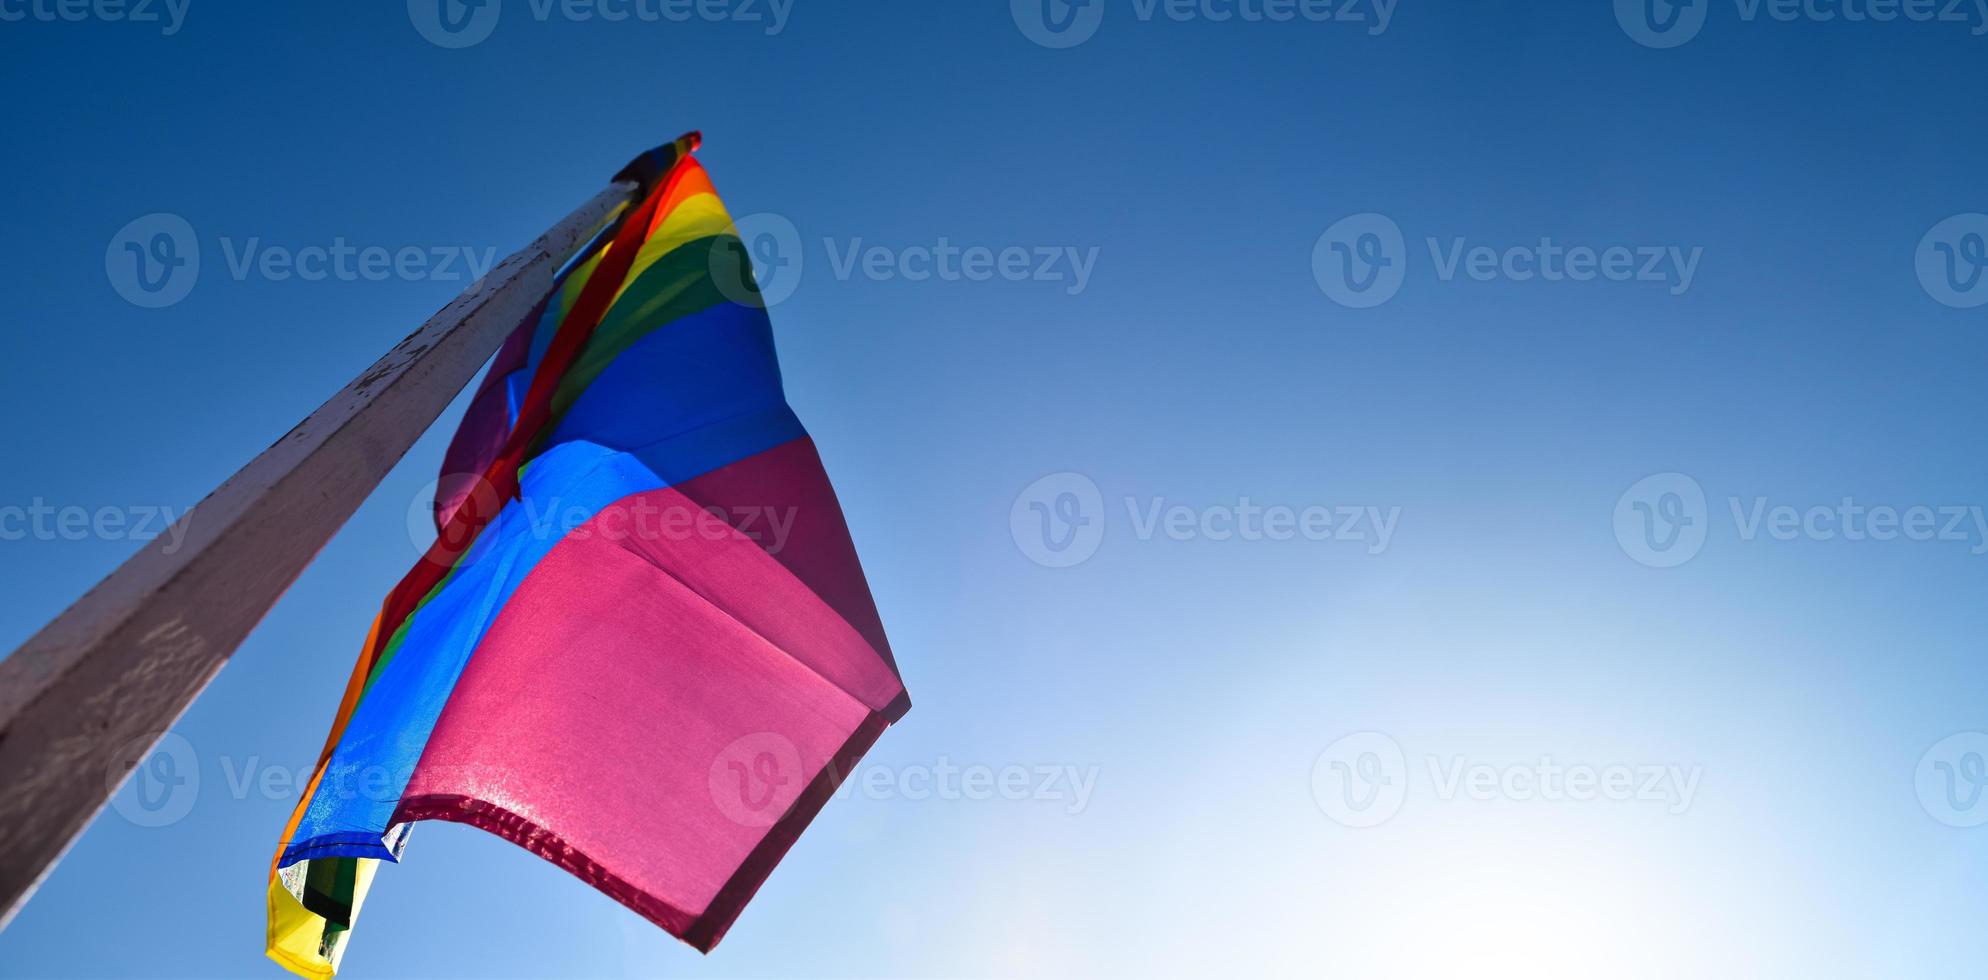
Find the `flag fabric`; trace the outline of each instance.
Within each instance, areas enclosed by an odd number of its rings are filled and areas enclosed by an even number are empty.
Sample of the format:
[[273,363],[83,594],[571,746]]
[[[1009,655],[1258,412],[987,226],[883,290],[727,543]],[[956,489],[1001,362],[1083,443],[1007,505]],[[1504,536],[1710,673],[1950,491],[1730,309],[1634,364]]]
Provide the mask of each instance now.
[[482,827],[556,864],[703,951],[715,945],[840,780],[909,702],[839,506],[811,440],[785,401],[770,323],[737,231],[694,153],[694,133],[642,156],[621,174],[643,189],[556,278],[552,291],[500,349],[449,449],[435,499],[438,540],[387,598],[352,673],[317,767],[285,830],[268,878],[268,955],[300,976],[332,976],[380,863],[400,860],[412,822],[439,818]]

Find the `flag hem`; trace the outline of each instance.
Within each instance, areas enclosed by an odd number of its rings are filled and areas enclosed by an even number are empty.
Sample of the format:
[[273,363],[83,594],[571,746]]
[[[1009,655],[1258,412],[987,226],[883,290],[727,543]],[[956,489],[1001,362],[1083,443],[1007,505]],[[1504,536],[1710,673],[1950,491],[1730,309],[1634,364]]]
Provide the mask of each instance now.
[[883,714],[872,710],[820,770],[780,820],[771,827],[701,913],[685,910],[654,896],[613,873],[548,828],[496,804],[456,794],[431,794],[405,798],[393,818],[394,823],[440,820],[466,824],[498,836],[558,866],[702,952],[712,951],[756,892],[849,773],[890,723]]

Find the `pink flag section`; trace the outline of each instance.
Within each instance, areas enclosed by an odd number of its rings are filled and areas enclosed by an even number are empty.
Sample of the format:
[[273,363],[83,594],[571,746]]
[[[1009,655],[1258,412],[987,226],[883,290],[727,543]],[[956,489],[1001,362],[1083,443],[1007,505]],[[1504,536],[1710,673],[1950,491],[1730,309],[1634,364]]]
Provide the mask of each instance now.
[[[572,532],[532,571],[493,625],[456,686],[407,787],[395,822],[440,818],[472,824],[511,840],[589,882],[701,950],[711,949],[842,778],[908,701],[892,664],[865,633],[876,617],[843,521],[811,446],[804,438],[731,465],[701,481],[624,498]],[[765,506],[788,528],[778,542],[735,528]]]

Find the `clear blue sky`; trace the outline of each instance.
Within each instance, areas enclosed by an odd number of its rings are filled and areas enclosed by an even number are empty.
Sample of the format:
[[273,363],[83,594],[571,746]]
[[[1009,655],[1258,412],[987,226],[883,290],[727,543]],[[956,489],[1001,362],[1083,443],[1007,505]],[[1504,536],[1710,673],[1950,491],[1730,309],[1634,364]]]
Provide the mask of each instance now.
[[[417,4],[194,0],[176,24],[63,18],[51,0],[0,0],[4,325],[1,329],[0,650],[17,645],[139,546],[127,532],[37,530],[33,515],[190,507],[464,286],[432,275],[286,277],[241,256],[336,247],[509,253],[581,201],[636,150],[701,127],[705,160],[734,214],[773,213],[793,226],[802,276],[774,314],[789,392],[837,484],[917,708],[870,755],[883,776],[830,805],[713,955],[704,958],[539,859],[468,828],[425,824],[372,893],[344,968],[349,977],[809,976],[1912,977],[1973,975],[1988,954],[1988,827],[1981,748],[1988,723],[1984,405],[1988,322],[1979,230],[1988,201],[1980,23],[1878,21],[1701,0],[1662,35],[1635,2],[1433,4],[1353,2],[1365,22],[1208,18],[1233,6],[1024,3],[716,3],[717,21],[503,0],[500,17],[431,43]],[[460,402],[334,541],[176,728],[184,753],[125,789],[0,940],[0,977],[260,977],[265,866],[378,600],[416,554],[407,529]],[[189,293],[157,309],[129,302],[131,221],[161,212],[183,218],[203,261]],[[1057,249],[1063,279],[916,275],[939,247]],[[1016,775],[1012,793],[965,783],[946,768]],[[1588,248],[1590,277],[1545,277]]]

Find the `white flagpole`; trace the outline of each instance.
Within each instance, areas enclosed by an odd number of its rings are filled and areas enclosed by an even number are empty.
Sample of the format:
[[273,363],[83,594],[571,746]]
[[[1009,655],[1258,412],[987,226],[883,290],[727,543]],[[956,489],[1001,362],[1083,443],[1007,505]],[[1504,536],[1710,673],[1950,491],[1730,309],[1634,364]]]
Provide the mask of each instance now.
[[4,927],[143,756],[189,706],[242,641],[381,480],[551,288],[556,271],[641,188],[638,179],[619,179],[489,273],[180,519],[177,548],[162,534],[0,663],[0,929]]

